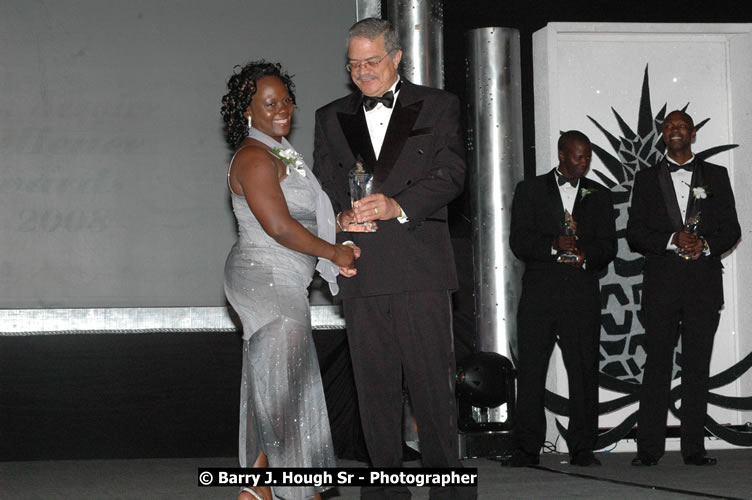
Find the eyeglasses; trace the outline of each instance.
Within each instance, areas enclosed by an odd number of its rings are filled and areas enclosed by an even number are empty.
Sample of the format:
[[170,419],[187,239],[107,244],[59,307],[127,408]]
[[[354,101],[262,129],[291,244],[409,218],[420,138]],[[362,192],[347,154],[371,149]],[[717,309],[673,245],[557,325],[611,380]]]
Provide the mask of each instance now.
[[362,62],[352,62],[345,65],[347,72],[352,72],[354,70],[359,70],[363,69],[374,70],[386,57],[390,55],[392,51],[388,51],[385,55],[378,59],[374,57],[368,59]]

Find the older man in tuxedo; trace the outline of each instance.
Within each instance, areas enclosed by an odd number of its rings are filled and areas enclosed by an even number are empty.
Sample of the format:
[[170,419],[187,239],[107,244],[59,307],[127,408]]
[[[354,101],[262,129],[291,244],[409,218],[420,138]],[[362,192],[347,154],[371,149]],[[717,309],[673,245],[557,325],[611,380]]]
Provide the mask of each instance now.
[[721,256],[735,245],[741,234],[727,169],[704,161],[693,154],[691,148],[697,133],[692,118],[684,111],[673,111],[666,116],[663,125],[663,139],[666,145],[666,155],[658,164],[637,173],[633,189],[626,236],[632,249],[645,255],[642,298],[643,318],[647,341],[638,417],[637,444],[638,452],[631,464],[641,466],[655,465],[665,452],[666,421],[669,401],[674,349],[680,335],[682,340],[681,451],[685,465],[715,465],[716,459],[707,455],[704,446],[704,424],[706,415],[709,371],[714,335],[718,326],[723,297]]
[[[365,438],[373,466],[398,468],[402,462],[402,399],[403,377],[410,397],[418,429],[423,465],[429,467],[459,467],[457,421],[454,393],[455,366],[452,343],[450,292],[458,286],[447,223],[447,204],[461,193],[465,175],[465,155],[459,121],[460,110],[458,98],[444,91],[415,85],[399,77],[398,69],[402,55],[398,33],[389,21],[372,18],[357,22],[348,32],[347,68],[358,90],[321,108],[316,113],[314,170],[337,212],[338,241],[353,240],[362,250],[356,277],[341,281],[341,292]],[[376,192],[352,203],[348,175],[357,159],[372,178]],[[406,487],[363,489],[363,498],[408,498]],[[431,498],[474,498],[476,493],[474,488],[432,488]],[[373,232],[357,232],[369,227]]]
[[526,264],[518,313],[517,346],[518,395],[514,431],[517,447],[507,465],[522,466],[538,464],[540,451],[545,439],[546,424],[544,409],[545,380],[551,354],[556,341],[560,346],[569,382],[569,422],[567,440],[571,464],[580,466],[601,465],[593,452],[597,437],[598,411],[598,375],[601,303],[598,274],[613,258],[616,252],[615,219],[610,190],[585,176],[591,163],[591,143],[583,133],[574,130],[562,133],[558,142],[559,165],[548,173],[521,182],[516,188],[513,200],[510,245],[515,255]]

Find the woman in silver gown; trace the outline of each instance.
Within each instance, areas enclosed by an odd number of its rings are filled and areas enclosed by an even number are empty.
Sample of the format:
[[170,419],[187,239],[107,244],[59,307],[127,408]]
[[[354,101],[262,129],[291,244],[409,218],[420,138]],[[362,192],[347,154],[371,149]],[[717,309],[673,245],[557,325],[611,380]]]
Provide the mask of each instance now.
[[[230,78],[222,109],[228,143],[237,150],[227,171],[233,209],[238,223],[238,238],[227,259],[224,275],[226,297],[240,317],[243,328],[243,350],[239,446],[240,466],[245,467],[332,467],[336,465],[320,373],[311,331],[310,309],[306,291],[316,267],[336,293],[337,271],[348,277],[354,275],[359,249],[355,246],[334,244],[334,217],[330,203],[314,176],[286,139],[294,109],[294,85],[278,64],[259,61],[243,66]],[[269,500],[273,498],[298,499],[317,498],[326,487],[281,487],[242,488],[239,498]]]

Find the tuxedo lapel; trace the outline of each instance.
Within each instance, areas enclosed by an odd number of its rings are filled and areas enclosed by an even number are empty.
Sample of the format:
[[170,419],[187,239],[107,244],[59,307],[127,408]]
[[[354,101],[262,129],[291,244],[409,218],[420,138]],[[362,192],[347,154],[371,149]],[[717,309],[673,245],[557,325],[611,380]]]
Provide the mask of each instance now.
[[[579,216],[579,211],[581,211],[582,199],[582,190],[585,189],[585,177],[579,179],[578,187],[573,206],[572,213],[571,214],[575,221],[577,221]],[[574,215],[577,214],[577,217]]]
[[555,222],[556,234],[559,234],[564,228],[565,221],[564,208],[557,182],[557,178],[553,169],[546,177],[546,193],[545,200],[547,200],[548,206],[548,210]]
[[357,159],[359,156],[363,160],[364,166],[368,171],[373,172],[377,163],[365,118],[363,107],[360,103],[359,93],[358,95],[358,101],[354,110],[342,112],[338,112],[337,115],[341,128],[351,150],[353,157]]
[[375,180],[379,185],[383,185],[398,159],[421,110],[423,101],[414,102],[403,106],[401,102],[407,88],[404,88],[397,99],[389,122],[384,140],[379,157],[376,163],[375,174]]
[[694,196],[694,192],[693,188],[705,186],[705,180],[704,165],[702,161],[696,158],[691,181],[691,186],[687,208],[687,219],[696,215],[701,212],[702,203],[702,199],[698,199]]
[[675,232],[681,230],[684,224],[681,218],[681,211],[677,201],[677,198],[668,168],[665,157],[658,165],[657,172],[658,183],[669,220],[671,225],[671,229]]

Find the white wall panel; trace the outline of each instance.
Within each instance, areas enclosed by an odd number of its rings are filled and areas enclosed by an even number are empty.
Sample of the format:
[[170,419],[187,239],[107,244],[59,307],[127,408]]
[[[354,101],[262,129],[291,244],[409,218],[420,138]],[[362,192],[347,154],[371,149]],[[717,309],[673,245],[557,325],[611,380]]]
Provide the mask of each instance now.
[[[728,167],[737,198],[737,207],[743,229],[742,241],[736,250],[724,258],[724,289],[726,301],[715,343],[711,375],[730,367],[749,354],[752,349],[752,311],[748,304],[752,286],[752,253],[750,231],[752,224],[752,171],[748,166],[752,142],[752,99],[748,90],[752,68],[752,25],[730,24],[668,24],[553,23],[534,34],[536,149],[536,168],[539,175],[557,164],[556,143],[560,130],[579,129],[611,156],[619,156],[595,122],[619,139],[625,137],[622,125],[637,133],[641,98],[647,81],[652,117],[657,117],[664,104],[667,112],[686,107],[697,123],[709,118],[697,135],[693,150],[697,152],[718,146],[737,143],[740,147],[712,156],[709,161]],[[625,372],[618,379],[640,381],[644,352],[638,338],[645,332],[636,317],[639,307],[630,291],[631,286],[641,282],[641,277],[618,276],[612,264],[601,284],[620,283],[629,303],[619,303],[613,296],[606,308],[617,323],[624,323],[630,313],[633,320],[629,331],[619,335],[602,330],[603,369],[611,362],[624,366]],[[617,230],[627,227],[626,200],[631,190],[631,174],[613,188],[618,215]],[[752,374],[747,373],[734,383],[712,392],[733,396],[752,395]],[[750,419],[750,414],[711,406],[708,413],[721,423],[742,424]],[[554,359],[555,375],[549,379],[549,387],[559,394],[567,394],[566,373],[558,355]],[[600,427],[613,427],[638,408],[634,405],[601,418]],[[589,176],[600,181],[597,171],[617,181],[595,154]],[[630,251],[624,239],[619,240],[619,258],[633,260],[639,256]],[[622,356],[611,356],[603,348],[610,341],[612,352],[617,341],[625,344]],[[623,395],[602,391],[602,401]]]

